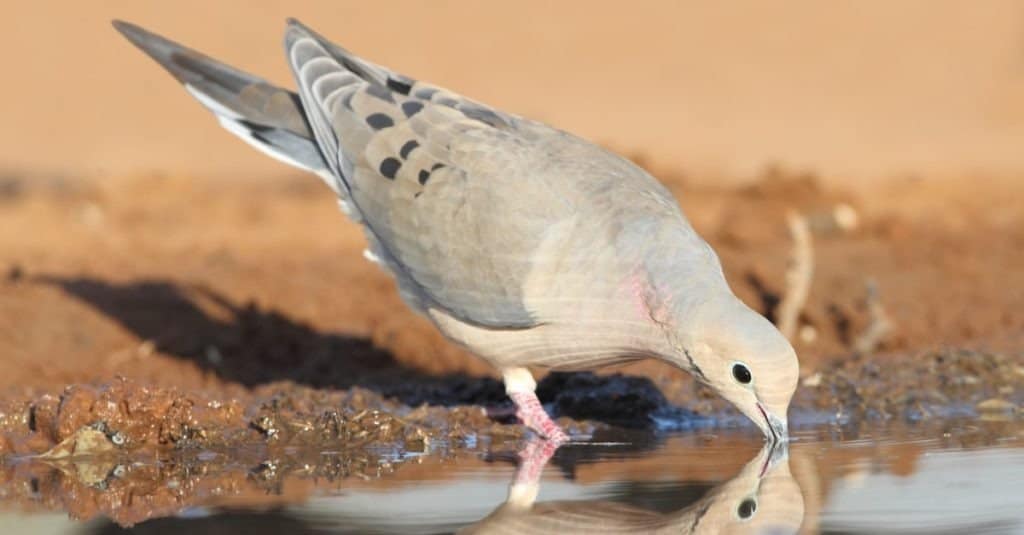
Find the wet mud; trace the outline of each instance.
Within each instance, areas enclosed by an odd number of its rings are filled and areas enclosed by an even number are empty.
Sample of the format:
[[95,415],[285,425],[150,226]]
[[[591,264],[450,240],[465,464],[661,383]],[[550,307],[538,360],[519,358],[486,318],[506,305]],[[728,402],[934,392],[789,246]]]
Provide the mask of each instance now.
[[[919,469],[929,450],[1021,447],[1020,421],[991,422],[949,419],[907,425],[896,422],[871,428],[862,441],[856,428],[838,436],[824,428],[800,433],[788,448],[768,448],[756,437],[719,432],[699,437],[607,429],[597,430],[589,442],[571,443],[559,449],[551,460],[548,480],[566,480],[578,485],[612,484],[619,495],[616,500],[596,499],[523,503],[515,490],[524,462],[523,453],[538,442],[530,437],[481,436],[481,440],[438,444],[418,452],[397,442],[350,443],[335,440],[315,447],[275,447],[268,441],[253,441],[224,448],[178,447],[124,451],[107,446],[67,456],[54,455],[6,457],[0,468],[0,510],[22,514],[65,512],[75,521],[108,521],[126,528],[146,521],[148,529],[158,530],[165,522],[180,528],[205,524],[237,528],[261,518],[273,526],[292,517],[312,500],[367,495],[378,501],[389,493],[422,492],[425,500],[433,489],[480,479],[466,474],[489,473],[495,487],[510,485],[507,499],[466,529],[514,528],[513,533],[564,533],[567,525],[582,527],[622,523],[622,529],[657,525],[700,526],[698,533],[717,533],[723,526],[753,518],[728,513],[740,510],[753,514],[748,499],[761,511],[755,522],[772,524],[784,519],[785,532],[811,533],[832,486],[838,481],[862,481],[868,470],[907,477]],[[360,532],[360,522],[383,522],[409,513],[380,503],[364,514],[330,513],[351,532]],[[842,448],[816,440],[815,433],[829,441],[848,440]],[[724,509],[709,518],[701,515],[703,506]],[[329,513],[312,505],[309,511],[315,516]],[[664,451],[674,452],[671,459],[660,458]],[[315,519],[295,526],[318,525]]]
[[[357,386],[346,390],[320,389],[284,382],[263,386],[238,396],[218,397],[209,392],[149,386],[123,378],[102,385],[76,384],[57,392],[9,397],[0,402],[0,456],[63,458],[110,453],[242,449],[249,447],[314,449],[386,447],[421,453],[436,442],[454,448],[480,440],[517,440],[523,436],[510,401],[494,390],[501,386],[489,379],[469,396],[461,379],[446,385],[441,379],[420,385],[409,381],[392,396]],[[804,378],[791,407],[792,426],[897,420],[908,423],[947,417],[1017,418],[1024,395],[1024,355],[948,350],[897,360],[885,357],[839,359],[825,370]],[[603,375],[581,372],[548,374],[538,385],[538,396],[552,414],[576,436],[587,437],[602,429],[753,428],[705,387],[679,388],[668,396],[648,378],[619,374]]]

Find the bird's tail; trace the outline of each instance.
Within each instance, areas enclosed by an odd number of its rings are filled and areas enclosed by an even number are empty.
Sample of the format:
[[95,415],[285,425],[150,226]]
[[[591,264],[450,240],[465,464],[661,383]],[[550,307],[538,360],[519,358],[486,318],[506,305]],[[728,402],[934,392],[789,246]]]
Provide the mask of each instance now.
[[114,21],[113,26],[130,41],[165,68],[198,100],[215,115],[222,126],[258,149],[284,162],[318,174],[338,193],[340,186],[337,178],[330,172],[311,130],[298,95],[286,89],[275,86],[260,78],[244,72],[127,22]]

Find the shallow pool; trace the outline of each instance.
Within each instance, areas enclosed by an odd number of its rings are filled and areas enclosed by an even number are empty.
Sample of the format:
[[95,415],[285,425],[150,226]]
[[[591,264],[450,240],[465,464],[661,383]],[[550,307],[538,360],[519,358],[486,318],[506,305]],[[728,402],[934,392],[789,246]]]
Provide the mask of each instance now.
[[52,462],[24,459],[7,462],[0,485],[0,532],[90,534],[123,533],[578,533],[1024,533],[1024,427],[1019,422],[970,420],[868,428],[826,426],[798,429],[787,448],[766,448],[752,430],[682,434],[604,431],[587,440],[562,446],[547,462],[542,442],[497,442],[481,436],[469,449],[454,450],[436,444],[421,453],[386,449],[356,455],[342,451],[253,450],[237,452],[202,451],[149,459],[101,459]]

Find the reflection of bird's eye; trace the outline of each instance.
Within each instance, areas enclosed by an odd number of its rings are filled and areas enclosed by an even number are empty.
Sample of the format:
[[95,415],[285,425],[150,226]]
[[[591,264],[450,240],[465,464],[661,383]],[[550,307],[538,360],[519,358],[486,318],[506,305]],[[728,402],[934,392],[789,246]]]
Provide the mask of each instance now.
[[747,384],[751,382],[752,377],[750,372],[748,368],[742,364],[737,363],[733,366],[732,371],[734,378],[739,382],[743,384]]
[[740,519],[747,519],[751,517],[755,512],[757,508],[756,500],[749,498],[742,502],[739,506],[737,510],[737,514]]

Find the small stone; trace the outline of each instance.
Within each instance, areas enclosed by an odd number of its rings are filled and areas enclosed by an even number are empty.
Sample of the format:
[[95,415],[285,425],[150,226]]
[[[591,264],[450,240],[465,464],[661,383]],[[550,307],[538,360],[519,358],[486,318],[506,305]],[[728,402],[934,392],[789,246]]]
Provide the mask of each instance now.
[[87,426],[81,428],[45,453],[38,455],[44,459],[54,459],[73,458],[83,456],[99,454],[112,451],[114,447],[103,431]]
[[837,228],[842,231],[847,232],[854,230],[858,226],[859,218],[857,211],[851,206],[845,203],[839,203],[833,209],[832,214]]
[[799,328],[798,335],[798,339],[805,344],[810,344],[816,341],[818,334],[816,329],[814,326],[805,324]]
[[1012,413],[1017,411],[1018,407],[1014,403],[1004,400],[992,398],[981,402],[976,405],[976,409],[980,412],[991,413],[995,413],[999,412],[1004,413]]
[[815,388],[821,385],[822,381],[822,374],[819,372],[817,372],[803,379],[802,385],[806,387]]
[[261,416],[251,423],[252,427],[263,434],[269,439],[274,439],[278,436],[280,432],[273,419],[267,416]]
[[153,355],[156,351],[157,348],[155,342],[152,340],[147,339],[138,346],[136,350],[137,356],[142,357],[147,357]]
[[216,367],[221,365],[223,363],[224,359],[223,355],[219,349],[215,346],[211,346],[206,347],[205,354],[206,360],[212,365]]
[[125,435],[120,432],[115,432],[109,436],[110,442],[117,446],[124,446],[127,441]]

